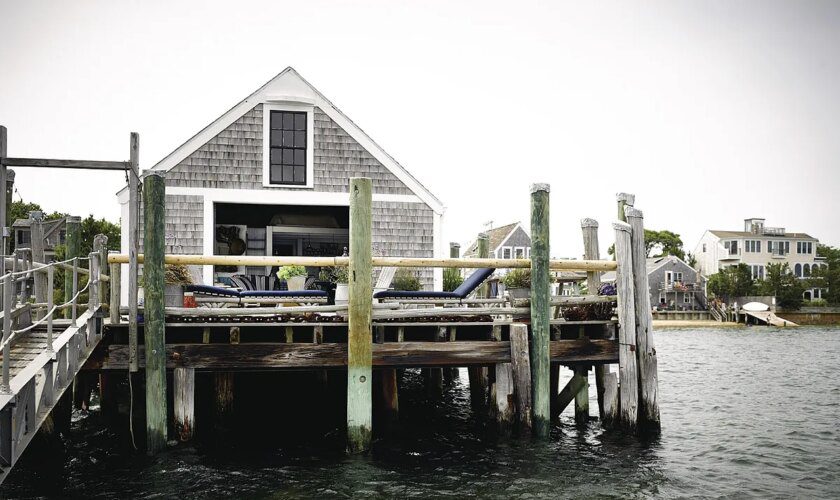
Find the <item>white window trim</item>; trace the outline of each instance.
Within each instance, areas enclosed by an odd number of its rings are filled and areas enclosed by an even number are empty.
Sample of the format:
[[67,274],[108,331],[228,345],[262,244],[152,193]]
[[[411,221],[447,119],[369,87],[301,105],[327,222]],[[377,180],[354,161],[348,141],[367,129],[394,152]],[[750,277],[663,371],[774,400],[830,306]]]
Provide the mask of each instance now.
[[[269,188],[294,189],[313,189],[314,183],[314,105],[287,103],[278,104],[272,103],[264,103],[263,108],[263,153],[262,186]],[[307,118],[306,181],[306,185],[278,184],[270,184],[270,118],[272,111],[306,112]]]
[[513,254],[513,258],[519,258],[521,257],[516,257],[518,249],[522,251],[522,257],[520,258],[526,258],[525,255],[526,255],[525,248],[527,247],[521,246],[516,246],[518,247],[514,247]]
[[[503,259],[509,259],[513,258],[514,253],[513,252],[513,248],[509,246],[505,246],[501,248],[501,254]],[[507,250],[510,252],[508,257],[505,257],[505,250]]]

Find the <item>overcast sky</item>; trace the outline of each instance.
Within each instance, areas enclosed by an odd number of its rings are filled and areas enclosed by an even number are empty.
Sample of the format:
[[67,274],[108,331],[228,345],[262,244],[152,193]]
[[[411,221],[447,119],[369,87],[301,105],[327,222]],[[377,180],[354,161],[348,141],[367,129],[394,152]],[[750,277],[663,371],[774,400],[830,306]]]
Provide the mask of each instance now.
[[[0,123],[9,127],[9,156],[127,160],[130,130],[141,133],[141,167],[147,168],[287,66],[293,66],[409,170],[448,206],[443,237],[466,244],[489,220],[499,225],[518,220],[528,222],[529,183],[551,183],[552,255],[574,257],[582,253],[579,218],[592,217],[600,220],[602,248],[611,243],[616,191],[633,192],[650,228],[677,231],[691,251],[705,229],[740,229],[746,217],[766,217],[768,225],[809,233],[827,244],[840,245],[840,161],[840,97],[840,2],[785,1],[627,2],[417,2],[411,7],[402,2],[209,2],[24,2],[0,0]],[[121,173],[17,169],[18,195],[51,210],[119,219],[116,191],[125,184]]]

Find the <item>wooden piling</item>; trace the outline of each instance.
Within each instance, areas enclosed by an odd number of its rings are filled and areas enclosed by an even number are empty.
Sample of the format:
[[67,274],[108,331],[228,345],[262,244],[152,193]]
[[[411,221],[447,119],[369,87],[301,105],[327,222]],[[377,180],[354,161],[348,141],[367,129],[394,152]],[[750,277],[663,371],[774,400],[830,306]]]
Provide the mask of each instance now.
[[[43,211],[30,211],[29,214],[32,258],[34,262],[42,263],[46,263],[43,226]],[[34,275],[34,293],[36,303],[46,303],[46,274],[41,272],[36,272]],[[42,317],[39,313],[38,318]]]
[[355,178],[350,178],[350,223],[349,262],[348,345],[347,424],[348,453],[364,452],[370,448],[372,428],[372,297],[372,281],[371,277],[372,255],[372,184],[369,178]]
[[115,325],[121,322],[120,310],[121,304],[121,264],[110,264],[110,276],[109,289],[110,293],[109,302],[109,310],[110,324]]
[[[98,282],[97,288],[98,294],[98,301],[99,305],[107,303],[107,285],[105,281],[99,281],[99,275],[109,275],[109,268],[107,262],[107,243],[108,239],[106,235],[102,234],[98,234],[94,236],[93,243],[93,250],[97,255],[99,270],[96,278]],[[91,256],[92,260],[94,256]]]
[[[72,259],[80,256],[80,228],[81,218],[77,216],[67,216],[66,221],[65,252],[65,259]],[[64,294],[63,299],[65,302],[72,298],[73,282],[74,274],[69,272],[64,272]],[[64,317],[67,319],[72,317],[72,308],[64,308]]]
[[580,389],[576,392],[574,400],[575,402],[575,420],[578,425],[583,425],[587,423],[589,419],[589,392],[588,371],[588,367],[584,366],[579,366],[574,368],[574,377],[579,385]]
[[550,429],[550,354],[549,350],[550,336],[550,284],[549,263],[550,257],[549,234],[549,184],[532,184],[531,189],[531,316],[531,370],[533,394],[533,423],[535,434],[539,437],[548,437]]
[[144,178],[143,186],[144,200],[144,289],[145,295],[144,312],[146,403],[147,454],[155,454],[166,447],[167,418],[165,336],[164,291],[165,217],[165,178],[161,172],[152,172]]
[[[0,202],[0,241],[2,241],[0,248],[2,255],[9,255],[9,244],[10,228],[7,220],[8,202],[6,196]],[[7,157],[7,127],[0,125],[0,159]],[[0,161],[0,186],[2,186],[4,195],[7,184],[8,172],[7,167],[3,161]],[[2,269],[5,271],[5,262]]]
[[556,398],[555,409],[553,409],[554,415],[552,416],[559,416],[571,402],[575,400],[577,395],[581,393],[581,391],[585,384],[585,382],[581,377],[573,376],[559,393]]
[[510,332],[511,366],[518,421],[521,430],[530,430],[534,425],[533,417],[532,382],[532,368],[529,357],[528,329],[526,324],[511,324]]
[[[483,367],[471,366],[467,368],[470,390],[472,408],[481,409],[486,405],[486,400],[488,391],[487,384],[487,369]],[[478,234],[477,243],[477,254],[478,258],[489,258],[489,235],[483,232]],[[485,283],[480,286],[476,292],[476,297],[481,298],[487,298],[487,293],[488,285]],[[451,243],[450,251],[452,254],[453,248]],[[458,252],[460,247],[456,247]],[[451,255],[451,257],[456,257],[456,255]]]
[[[595,219],[581,219],[581,225],[584,247],[584,259],[589,260],[600,260],[599,250],[598,231],[599,224]],[[604,380],[605,376],[609,371],[609,365],[597,364],[594,368],[599,417],[603,420],[604,416]],[[589,271],[587,274],[587,288],[589,295],[596,295],[601,284],[601,273],[597,271]],[[608,336],[605,327],[605,337]]]
[[195,370],[192,368],[186,368],[178,367],[173,370],[173,394],[174,416],[174,424],[175,432],[181,442],[185,442],[191,440],[195,431]]
[[657,398],[658,394],[658,375],[656,351],[654,347],[652,319],[648,277],[646,265],[646,254],[644,234],[643,212],[628,205],[624,210],[632,231],[631,236],[633,275],[634,284],[636,329],[635,335],[639,377],[639,430],[646,433],[650,432],[655,433],[660,431],[660,417]]
[[137,355],[138,337],[138,277],[139,265],[138,261],[139,253],[139,174],[139,134],[132,132],[130,136],[130,156],[128,178],[129,191],[128,252],[129,259],[128,272],[128,304],[129,311],[128,316],[129,372],[137,372],[139,368]]
[[637,370],[635,332],[636,327],[635,312],[635,300],[632,265],[631,242],[631,228],[629,224],[617,221],[613,226],[616,238],[615,249],[615,254],[618,267],[616,272],[617,308],[619,324],[619,423],[627,432],[635,432],[638,420],[638,374]]

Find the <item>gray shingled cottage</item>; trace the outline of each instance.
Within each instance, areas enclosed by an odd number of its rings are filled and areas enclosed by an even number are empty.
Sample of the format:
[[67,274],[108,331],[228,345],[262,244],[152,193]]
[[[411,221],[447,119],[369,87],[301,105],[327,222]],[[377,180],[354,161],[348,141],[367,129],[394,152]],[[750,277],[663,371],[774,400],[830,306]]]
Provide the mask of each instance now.
[[[441,231],[444,206],[433,194],[290,66],[185,142],[150,169],[166,173],[166,252],[176,254],[229,254],[302,256],[341,255],[348,242],[349,202],[349,177],[362,176],[373,179],[373,250],[380,255],[412,257],[443,257]],[[268,274],[270,268],[199,266],[191,271],[203,283],[219,283],[232,274]],[[425,287],[441,288],[442,272],[425,269],[421,275]],[[128,189],[118,192],[123,222],[128,221]],[[128,252],[127,223],[123,223],[122,250]]]

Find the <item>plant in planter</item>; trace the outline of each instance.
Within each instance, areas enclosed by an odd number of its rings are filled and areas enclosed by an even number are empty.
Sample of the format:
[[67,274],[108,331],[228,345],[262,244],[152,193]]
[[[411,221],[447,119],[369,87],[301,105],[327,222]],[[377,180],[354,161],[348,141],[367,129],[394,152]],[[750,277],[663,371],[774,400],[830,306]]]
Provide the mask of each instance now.
[[395,290],[406,291],[419,291],[421,288],[421,283],[416,273],[406,268],[400,268],[395,274],[392,283],[392,285]]
[[286,281],[288,290],[294,291],[297,290],[304,290],[306,282],[307,274],[306,268],[304,266],[296,265],[282,266],[277,272],[276,275],[278,279]]
[[463,282],[463,278],[459,270],[454,268],[445,268],[443,274],[443,290],[447,292],[451,292],[458,288]]
[[511,299],[516,299],[527,298],[530,296],[531,280],[531,273],[530,269],[526,269],[516,268],[518,269],[513,269],[502,278],[502,281],[506,288]]
[[346,304],[349,299],[349,288],[348,284],[349,280],[349,268],[346,266],[331,267],[330,276],[330,280],[336,284],[335,297],[335,304]]

